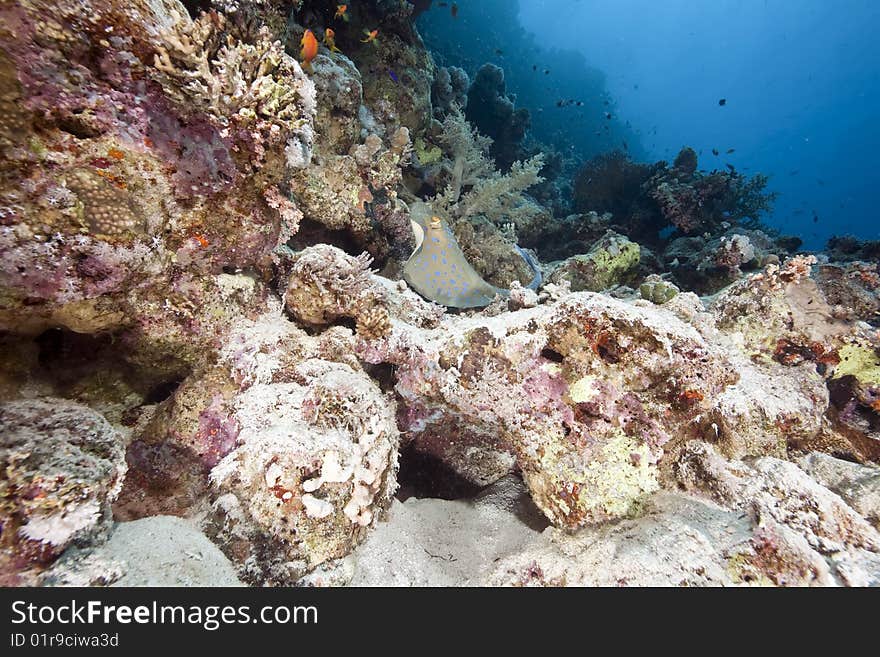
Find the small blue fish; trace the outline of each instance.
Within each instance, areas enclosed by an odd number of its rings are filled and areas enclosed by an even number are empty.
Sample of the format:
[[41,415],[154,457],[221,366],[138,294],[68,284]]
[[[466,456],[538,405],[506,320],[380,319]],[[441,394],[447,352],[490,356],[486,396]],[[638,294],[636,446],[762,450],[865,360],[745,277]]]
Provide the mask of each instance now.
[[400,82],[396,74],[392,69],[388,69],[388,73],[390,78],[396,83]]

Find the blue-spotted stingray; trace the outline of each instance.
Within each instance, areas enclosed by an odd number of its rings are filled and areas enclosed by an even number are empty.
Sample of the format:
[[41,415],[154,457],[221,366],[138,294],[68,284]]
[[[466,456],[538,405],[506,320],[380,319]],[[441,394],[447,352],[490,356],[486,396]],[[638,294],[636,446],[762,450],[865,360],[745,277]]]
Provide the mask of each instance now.
[[[411,206],[410,217],[416,240],[416,248],[403,267],[403,276],[407,283],[422,296],[444,306],[458,308],[470,308],[487,306],[497,295],[508,296],[510,291],[488,284],[466,260],[447,221],[437,215],[427,203],[417,202]],[[520,248],[515,247],[534,273],[534,277],[528,287],[533,290],[538,288],[543,280],[540,271],[534,260]]]

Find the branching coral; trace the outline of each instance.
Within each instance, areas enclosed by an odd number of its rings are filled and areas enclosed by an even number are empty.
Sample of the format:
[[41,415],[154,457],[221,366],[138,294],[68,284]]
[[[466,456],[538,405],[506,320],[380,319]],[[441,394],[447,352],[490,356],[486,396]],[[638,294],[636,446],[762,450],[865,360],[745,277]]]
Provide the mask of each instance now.
[[443,121],[440,142],[452,161],[452,181],[435,201],[440,203],[448,210],[459,201],[463,189],[474,186],[494,171],[494,164],[488,154],[492,140],[482,135],[466,121],[462,113],[456,112],[448,115]]
[[512,238],[519,224],[530,225],[537,216],[543,216],[544,210],[523,192],[543,180],[539,174],[543,165],[543,157],[539,155],[524,162],[515,162],[507,174],[497,171],[488,151],[491,140],[481,134],[468,123],[459,112],[446,115],[438,140],[449,157],[442,165],[449,173],[444,187],[430,201],[435,210],[449,219],[459,244],[473,266],[492,284],[506,288],[512,280],[528,281],[531,277],[521,257],[512,246]]
[[579,211],[611,212],[618,221],[623,221],[635,212],[641,188],[651,175],[652,171],[651,167],[633,162],[622,151],[616,150],[611,152],[602,154],[590,160],[584,165],[576,176],[574,192],[576,206]]
[[762,284],[769,291],[777,292],[783,289],[785,285],[796,284],[805,279],[809,278],[813,266],[817,261],[815,256],[805,255],[796,256],[785,261],[782,266],[771,264],[766,267],[764,272],[752,276],[752,281]]
[[161,43],[154,58],[154,75],[178,106],[200,111],[209,116],[220,125],[233,130],[241,129],[250,133],[253,140],[261,145],[291,139],[310,139],[309,125],[316,111],[315,85],[304,75],[299,64],[285,52],[281,42],[271,40],[268,28],[261,27],[253,44],[240,41],[230,30],[230,24],[223,14],[211,11],[190,22],[179,15],[172,15],[173,25],[161,33]]
[[749,179],[734,171],[703,174],[697,173],[679,178],[674,175],[684,171],[675,169],[670,171],[662,169],[644,185],[649,194],[657,203],[665,220],[685,234],[700,231],[713,231],[724,224],[739,224],[752,228],[760,228],[760,215],[771,210],[776,194],[764,192],[768,179],[759,173]]
[[514,162],[506,175],[497,171],[488,155],[488,148],[491,141],[469,125],[460,114],[451,114],[444,120],[442,143],[451,153],[453,160],[453,179],[449,186],[434,199],[434,204],[452,217],[465,218],[481,214],[497,225],[508,222],[528,221],[537,210],[534,204],[529,204],[522,194],[525,190],[543,181],[540,173],[544,162],[542,154],[523,162]]
[[661,182],[650,191],[650,195],[658,204],[662,214],[666,221],[674,226],[684,233],[690,233],[702,227],[699,217],[699,209],[702,203],[695,190],[687,184],[683,184],[667,182]]
[[[468,261],[504,286],[525,264],[512,244],[548,216],[552,190],[533,191],[542,174],[541,158],[514,160],[503,174],[490,155],[493,142],[468,124],[461,112],[464,73],[438,71],[408,22],[409,2],[351,4],[352,24],[334,21],[343,54],[322,48],[308,78],[274,38],[281,34],[284,0],[215,0],[185,5],[216,8],[192,20],[178,0],[90,0],[82,4],[25,0],[0,4],[0,156],[10,160],[0,179],[0,393],[21,400],[0,403],[0,581],[19,584],[69,546],[90,548],[112,524],[111,503],[119,520],[166,512],[199,519],[250,584],[290,584],[309,571],[351,553],[393,498],[400,431],[414,448],[478,486],[517,470],[548,520],[566,530],[633,515],[658,486],[669,486],[675,455],[691,437],[712,441],[721,454],[762,455],[836,441],[858,457],[875,458],[880,400],[878,344],[872,327],[844,322],[835,305],[861,299],[860,318],[876,313],[880,277],[872,264],[825,265],[825,285],[815,286],[806,257],[779,264],[766,236],[737,227],[768,201],[761,178],[698,170],[694,151],[682,150],[674,165],[636,165],[617,153],[589,170],[608,179],[582,179],[590,208],[616,207],[617,217],[582,214],[557,222],[576,275],[537,292],[517,285],[488,312],[449,313],[394,279],[414,243],[409,202],[434,195],[435,212],[451,222]],[[751,267],[771,266],[716,296],[711,309],[664,278],[649,275],[635,300],[629,287],[606,295],[569,290],[634,284],[661,267],[660,258],[619,234],[639,226],[666,227],[672,215],[679,232],[715,231],[710,238],[678,235],[680,250],[734,276]],[[329,3],[294,3],[287,46],[300,34],[299,19],[318,31],[335,11]],[[811,505],[781,505],[768,493],[761,520],[809,524]],[[382,45],[359,44],[363,17],[381,17]],[[762,560],[781,553],[771,525],[754,542]],[[517,110],[495,84],[493,100],[515,122]],[[552,156],[548,184],[567,170],[562,156]],[[410,133],[418,145],[419,160],[409,168]],[[434,118],[426,100],[435,79]],[[488,68],[479,84],[500,81]],[[825,504],[823,514],[846,510]]]
[[481,214],[494,222],[499,224],[505,221],[518,221],[518,214],[525,213],[524,221],[535,211],[535,206],[523,202],[522,193],[530,187],[543,181],[539,173],[543,165],[543,155],[537,155],[524,162],[514,162],[508,174],[497,173],[480,181],[461,199],[458,212],[460,216],[467,217],[477,214]]

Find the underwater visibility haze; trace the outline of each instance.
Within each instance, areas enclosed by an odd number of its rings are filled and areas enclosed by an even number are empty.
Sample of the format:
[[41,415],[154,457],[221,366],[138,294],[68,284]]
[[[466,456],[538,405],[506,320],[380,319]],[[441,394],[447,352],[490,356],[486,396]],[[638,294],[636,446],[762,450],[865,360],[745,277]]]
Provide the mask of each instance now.
[[[821,248],[832,234],[850,234],[863,239],[878,239],[880,230],[873,194],[880,181],[876,160],[880,147],[880,132],[873,125],[880,109],[880,49],[876,44],[880,6],[867,0],[789,2],[784,0],[720,0],[715,2],[626,0],[620,2],[547,0],[522,0],[519,20],[537,35],[552,35],[556,44],[569,44],[605,73],[608,89],[619,102],[621,114],[637,126],[649,156],[671,158],[683,142],[693,146],[710,167],[729,163],[745,171],[761,171],[771,176],[770,188],[781,193],[767,223],[783,231],[800,235],[810,248]],[[710,156],[713,147],[723,152],[716,161]],[[723,109],[716,105],[720,98],[728,99]]]
[[502,586],[880,586],[880,228],[877,218],[880,88],[879,7],[870,1],[699,0],[363,0],[346,3],[324,0],[0,0],[0,585]]
[[[521,103],[532,111],[533,132],[561,145],[583,129],[598,125],[596,93],[605,91],[614,104],[615,118],[633,130],[635,137],[617,130],[597,144],[572,140],[567,146],[583,155],[600,148],[621,147],[626,140],[635,159],[672,159],[683,144],[697,150],[702,168],[723,168],[728,162],[744,172],[763,172],[771,177],[769,189],[779,192],[774,212],[765,217],[768,224],[784,232],[798,234],[809,248],[822,248],[830,236],[846,234],[872,240],[880,237],[873,192],[880,182],[876,158],[880,148],[880,132],[873,126],[880,107],[880,51],[875,42],[880,23],[880,6],[868,0],[790,2],[785,0],[654,1],[650,0],[515,0],[511,2],[473,2],[458,18],[467,31],[467,38],[456,37],[455,19],[443,12],[424,17],[426,40],[444,43],[444,55],[467,68],[477,52],[503,66]],[[583,106],[554,107],[557,100],[574,94],[588,102]],[[545,78],[528,76],[532,63],[551,73]],[[494,44],[506,44],[499,55]]]

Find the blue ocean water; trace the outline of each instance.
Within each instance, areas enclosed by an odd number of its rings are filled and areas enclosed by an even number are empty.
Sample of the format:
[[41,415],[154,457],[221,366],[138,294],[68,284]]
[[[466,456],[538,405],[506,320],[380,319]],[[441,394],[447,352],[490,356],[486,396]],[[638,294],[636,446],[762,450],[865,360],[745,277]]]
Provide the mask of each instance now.
[[803,238],[805,248],[820,249],[831,235],[849,234],[864,239],[880,239],[876,194],[880,184],[877,155],[880,150],[880,47],[876,46],[880,23],[880,4],[874,0],[663,0],[465,0],[457,3],[457,15],[437,4],[418,19],[423,38],[442,64],[463,66],[471,75],[485,61],[503,67],[508,89],[531,114],[531,136],[581,159],[616,148],[638,161],[671,160],[684,144],[698,151],[700,169],[723,169],[729,164],[745,174],[763,173],[770,176],[769,190],[779,193],[773,213],[762,218],[767,225]]

